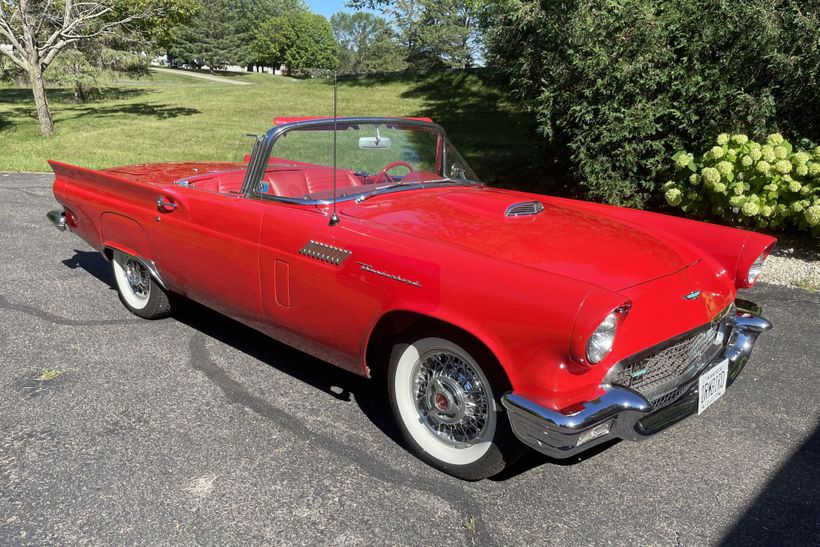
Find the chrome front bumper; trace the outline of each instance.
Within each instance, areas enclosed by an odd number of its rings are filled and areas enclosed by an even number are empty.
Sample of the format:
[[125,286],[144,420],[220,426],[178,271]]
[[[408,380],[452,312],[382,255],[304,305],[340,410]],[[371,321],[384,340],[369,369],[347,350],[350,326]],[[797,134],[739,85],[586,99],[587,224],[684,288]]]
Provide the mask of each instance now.
[[[693,414],[698,412],[698,375],[679,386],[680,396],[672,403],[659,409],[653,409],[649,401],[636,391],[625,387],[606,385],[604,394],[596,399],[581,404],[582,410],[567,414],[544,407],[514,392],[509,392],[502,397],[502,403],[507,410],[513,431],[520,441],[538,451],[555,458],[568,458],[610,439],[640,440],[659,432]],[[727,388],[736,379],[748,360],[759,334],[771,328],[771,324],[760,316],[761,308],[753,303],[737,300],[738,314],[729,321],[732,329],[725,348],[702,369],[707,370],[724,359],[728,360]]]

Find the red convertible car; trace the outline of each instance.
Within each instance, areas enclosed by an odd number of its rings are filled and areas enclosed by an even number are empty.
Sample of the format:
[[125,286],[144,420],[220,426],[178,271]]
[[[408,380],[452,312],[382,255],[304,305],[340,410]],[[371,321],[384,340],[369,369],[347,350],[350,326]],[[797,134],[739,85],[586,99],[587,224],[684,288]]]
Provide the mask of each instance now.
[[457,477],[476,480],[499,473],[528,446],[555,458],[567,458],[613,438],[639,441],[715,403],[743,369],[759,334],[771,327],[756,305],[736,298],[737,289],[751,287],[776,240],[757,233],[630,209],[493,188],[481,183],[438,125],[427,119],[386,118],[292,119],[280,119],[255,145],[244,163],[164,163],[90,170],[53,161],[55,197],[64,208],[48,214],[57,227],[74,232],[110,260],[122,303],[134,314],[151,320],[169,315],[178,296],[190,298],[284,342],[356,374],[385,377],[393,414],[410,450],[425,461]]

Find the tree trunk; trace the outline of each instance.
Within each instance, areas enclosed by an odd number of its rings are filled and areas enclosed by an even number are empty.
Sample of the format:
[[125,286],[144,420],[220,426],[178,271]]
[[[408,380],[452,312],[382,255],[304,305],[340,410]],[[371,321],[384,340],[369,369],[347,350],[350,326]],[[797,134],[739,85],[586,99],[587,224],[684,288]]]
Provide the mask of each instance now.
[[51,113],[48,104],[42,70],[39,66],[39,59],[37,64],[32,66],[29,71],[29,77],[36,106],[41,134],[44,136],[49,136],[53,134],[54,130],[54,126]]
[[83,85],[79,80],[75,80],[74,87],[74,97],[76,103],[86,103],[86,97]]

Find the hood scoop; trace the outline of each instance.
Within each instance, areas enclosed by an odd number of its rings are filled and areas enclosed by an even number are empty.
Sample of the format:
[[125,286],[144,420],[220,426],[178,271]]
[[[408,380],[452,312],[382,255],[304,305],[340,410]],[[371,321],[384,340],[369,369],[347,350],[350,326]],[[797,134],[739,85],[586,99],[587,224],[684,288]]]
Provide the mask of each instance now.
[[529,201],[514,203],[508,206],[504,214],[505,217],[510,217],[531,216],[539,214],[544,210],[544,206],[542,202],[536,200],[532,201]]

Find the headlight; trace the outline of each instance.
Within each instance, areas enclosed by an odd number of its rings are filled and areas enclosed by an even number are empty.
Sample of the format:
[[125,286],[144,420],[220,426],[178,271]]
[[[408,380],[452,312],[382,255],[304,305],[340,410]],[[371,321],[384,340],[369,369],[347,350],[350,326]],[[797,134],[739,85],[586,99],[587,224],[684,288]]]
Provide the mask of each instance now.
[[747,280],[749,285],[751,285],[755,282],[761,271],[763,263],[767,254],[765,252],[760,254],[749,268]]
[[593,364],[600,362],[611,350],[614,342],[618,324],[618,313],[614,310],[604,319],[588,339],[586,347],[586,356],[588,361]]

